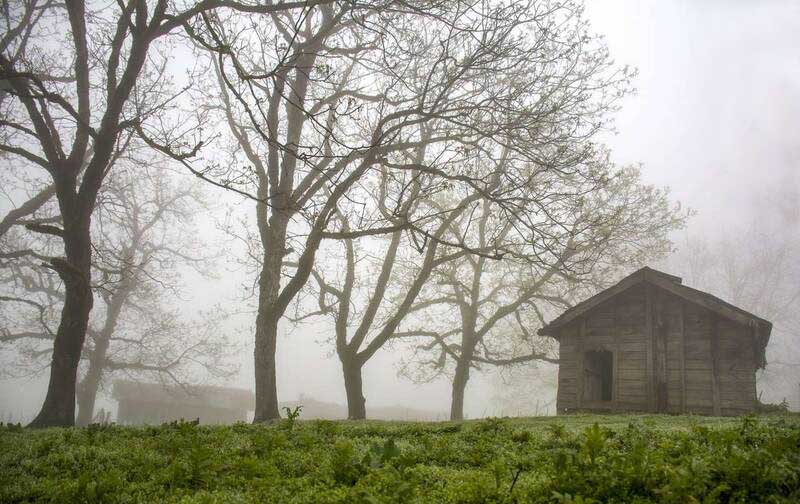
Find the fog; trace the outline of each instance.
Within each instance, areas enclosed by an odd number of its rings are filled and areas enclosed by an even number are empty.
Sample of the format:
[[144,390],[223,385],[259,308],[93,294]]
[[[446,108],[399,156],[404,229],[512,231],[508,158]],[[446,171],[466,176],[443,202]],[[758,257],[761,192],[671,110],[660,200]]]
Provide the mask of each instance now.
[[[641,165],[643,182],[670,189],[671,198],[695,212],[685,229],[672,236],[679,254],[687,236],[729,237],[756,222],[771,230],[785,204],[800,204],[800,66],[800,3],[793,1],[671,1],[607,0],[588,2],[587,11],[593,31],[604,34],[615,61],[639,69],[633,82],[637,92],[623,100],[615,117],[615,131],[604,134],[603,140],[610,146],[613,160],[621,165]],[[301,397],[346,404],[341,365],[331,342],[331,322],[326,318],[300,324],[281,322],[277,347],[277,386],[279,401],[302,401]],[[253,390],[253,351],[254,299],[246,295],[253,283],[252,272],[226,257],[212,280],[186,269],[184,299],[176,302],[187,314],[219,304],[240,312],[224,323],[223,330],[241,345],[238,373],[223,384]],[[398,374],[406,347],[398,345],[382,348],[364,367],[364,389],[368,417],[370,406],[399,406],[434,412],[447,419],[451,391],[449,380],[444,377],[419,385]],[[39,409],[46,393],[47,376],[0,380],[0,420],[29,421]],[[506,389],[497,372],[489,367],[472,375],[465,397],[465,417],[473,418],[514,413],[514,407],[493,399]],[[232,255],[246,253],[221,230],[222,215],[229,206],[233,214],[253,211],[238,198],[208,186],[203,190],[214,203],[207,215],[198,217],[203,241],[226,245]],[[552,402],[556,390],[539,378],[521,389],[529,391],[531,401]],[[793,369],[794,397],[788,397],[794,409],[800,407],[800,371]],[[800,222],[791,219],[780,224],[788,235],[800,236]],[[115,404],[105,391],[97,405],[113,411]],[[680,267],[668,260],[665,267]]]

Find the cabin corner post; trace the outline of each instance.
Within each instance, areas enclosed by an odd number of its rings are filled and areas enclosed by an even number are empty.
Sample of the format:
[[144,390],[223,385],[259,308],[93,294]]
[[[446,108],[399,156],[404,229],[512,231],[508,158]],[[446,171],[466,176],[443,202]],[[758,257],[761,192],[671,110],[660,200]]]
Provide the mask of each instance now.
[[652,412],[656,411],[655,367],[654,348],[653,311],[653,296],[652,287],[649,283],[645,283],[645,332],[646,354],[646,388],[648,400],[648,410]]
[[715,316],[712,320],[712,324],[711,343],[710,347],[712,360],[712,371],[711,375],[712,381],[712,399],[713,413],[716,417],[721,415],[720,383],[719,338],[719,328],[720,330],[719,318]]
[[615,301],[612,306],[612,312],[613,322],[612,326],[614,346],[613,358],[612,397],[612,408],[615,412],[619,410],[619,374],[620,370],[621,344],[620,331],[619,326],[618,303]]
[[686,397],[686,315],[686,302],[681,300],[679,313],[680,315],[680,354],[679,358],[680,372],[680,413],[685,414],[687,410]]
[[586,318],[582,317],[579,321],[579,338],[576,346],[577,350],[577,370],[576,405],[578,410],[583,409],[584,381],[585,367],[584,356],[585,340],[587,332],[586,322]]
[[656,411],[660,413],[666,413],[668,410],[668,389],[667,350],[667,343],[668,333],[667,320],[664,314],[664,299],[659,290],[654,293],[654,300],[653,304],[654,310],[654,368],[656,404]]

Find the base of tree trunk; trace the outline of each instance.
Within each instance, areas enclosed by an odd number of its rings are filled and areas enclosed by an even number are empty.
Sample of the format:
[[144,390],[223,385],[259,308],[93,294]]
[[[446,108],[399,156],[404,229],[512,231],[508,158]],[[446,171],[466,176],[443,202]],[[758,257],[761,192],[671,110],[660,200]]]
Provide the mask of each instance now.
[[72,427],[75,425],[74,408],[72,412],[59,411],[59,408],[49,407],[46,402],[41,410],[34,419],[27,427],[30,428],[67,427]]

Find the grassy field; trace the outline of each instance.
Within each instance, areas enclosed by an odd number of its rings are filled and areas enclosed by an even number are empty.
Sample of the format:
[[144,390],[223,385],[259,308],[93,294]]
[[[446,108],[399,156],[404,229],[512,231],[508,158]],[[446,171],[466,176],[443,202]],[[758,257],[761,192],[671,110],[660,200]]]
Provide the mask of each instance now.
[[624,502],[714,503],[800,502],[800,415],[733,418],[578,415],[558,418],[494,419],[456,423],[284,421],[268,426],[203,427],[188,423],[136,428],[108,426],[30,431],[11,426],[0,427],[0,503],[32,502],[319,503],[569,503]]

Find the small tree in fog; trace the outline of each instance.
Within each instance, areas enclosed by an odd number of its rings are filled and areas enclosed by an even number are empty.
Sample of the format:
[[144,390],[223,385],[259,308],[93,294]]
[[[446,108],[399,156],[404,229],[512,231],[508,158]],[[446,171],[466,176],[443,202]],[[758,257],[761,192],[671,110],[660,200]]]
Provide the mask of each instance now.
[[[537,329],[545,324],[545,318],[554,316],[594,289],[607,286],[623,271],[669,252],[668,233],[683,225],[685,216],[678,207],[671,205],[665,192],[641,184],[637,169],[616,170],[603,155],[584,167],[576,167],[574,173],[538,171],[531,179],[532,192],[525,211],[509,216],[490,202],[486,202],[466,219],[455,221],[448,237],[474,234],[479,245],[490,239],[504,241],[510,253],[499,262],[485,257],[465,256],[438,269],[425,296],[421,297],[415,315],[402,334],[422,338],[414,347],[415,354],[406,361],[404,372],[419,381],[426,381],[444,373],[452,378],[451,420],[463,420],[464,398],[471,369],[486,366],[511,366],[533,361],[558,362],[553,340],[536,336]],[[575,175],[583,170],[593,174],[593,178],[583,181]],[[519,236],[518,229],[535,229],[534,234]]]
[[[84,426],[92,421],[98,391],[109,384],[113,376],[145,377],[185,385],[230,375],[234,369],[226,360],[232,348],[219,327],[225,313],[217,311],[208,314],[201,320],[192,321],[181,315],[168,298],[181,292],[179,268],[189,266],[201,271],[208,271],[208,260],[212,258],[193,237],[192,218],[197,209],[198,191],[192,184],[177,187],[177,180],[161,168],[130,157],[130,153],[120,162],[128,167],[115,170],[100,193],[93,226],[94,251],[92,288],[101,302],[92,313],[84,346],[77,395],[78,410],[77,423]],[[49,368],[59,311],[65,300],[63,286],[55,272],[39,267],[58,247],[58,241],[46,235],[29,235],[19,229],[26,223],[61,223],[57,207],[52,202],[43,204],[33,217],[19,221],[0,241],[6,259],[0,269],[1,300],[0,311],[0,342],[4,350],[5,375],[38,375]]]

